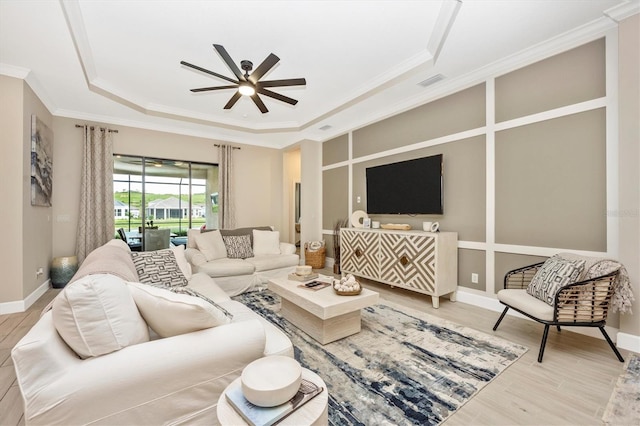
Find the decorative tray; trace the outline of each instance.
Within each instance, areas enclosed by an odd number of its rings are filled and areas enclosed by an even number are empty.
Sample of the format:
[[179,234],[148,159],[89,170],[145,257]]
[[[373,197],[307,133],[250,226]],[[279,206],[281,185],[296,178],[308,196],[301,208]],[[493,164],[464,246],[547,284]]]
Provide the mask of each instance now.
[[310,281],[315,279],[319,277],[318,273],[314,273],[307,275],[302,276],[294,273],[290,273],[288,276],[289,281],[290,280],[302,282]]
[[382,224],[380,227],[384,229],[399,230],[409,230],[411,229],[411,225],[407,224],[394,224],[388,223],[390,224]]

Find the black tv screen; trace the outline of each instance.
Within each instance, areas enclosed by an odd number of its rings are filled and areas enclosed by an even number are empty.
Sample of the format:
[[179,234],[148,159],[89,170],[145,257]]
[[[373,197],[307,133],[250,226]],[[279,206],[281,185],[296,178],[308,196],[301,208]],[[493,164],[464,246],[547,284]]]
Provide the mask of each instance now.
[[443,181],[442,174],[443,154],[372,167],[366,169],[366,190],[367,214],[443,214]]

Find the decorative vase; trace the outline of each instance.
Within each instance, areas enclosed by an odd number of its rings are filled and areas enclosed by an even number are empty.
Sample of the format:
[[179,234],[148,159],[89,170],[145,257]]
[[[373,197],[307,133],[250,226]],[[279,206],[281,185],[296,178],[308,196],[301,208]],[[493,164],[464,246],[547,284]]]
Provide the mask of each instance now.
[[68,256],[64,257],[56,257],[51,261],[50,276],[53,288],[63,288],[71,279],[78,269],[78,261],[77,256]]

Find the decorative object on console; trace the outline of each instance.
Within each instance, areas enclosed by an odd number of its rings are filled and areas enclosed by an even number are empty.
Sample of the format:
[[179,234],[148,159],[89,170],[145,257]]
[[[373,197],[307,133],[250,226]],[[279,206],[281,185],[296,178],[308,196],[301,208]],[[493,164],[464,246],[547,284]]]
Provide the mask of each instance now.
[[372,221],[371,224],[373,229],[379,229],[380,227],[380,222],[378,221]]
[[439,232],[439,222],[434,222],[431,224],[430,231],[431,232]]
[[269,356],[253,361],[244,368],[241,375],[242,390],[245,397],[251,403],[260,407],[271,407],[283,404],[291,399],[297,392],[300,386],[302,375],[302,369],[299,363],[294,359],[287,356]]
[[382,223],[381,228],[391,230],[411,230],[411,225],[407,224],[397,224],[389,223],[387,224],[383,224]]
[[431,232],[431,228],[433,224],[433,222],[428,221],[424,221],[426,222],[423,222],[423,230],[427,232]]
[[50,268],[50,276],[53,288],[63,288],[71,279],[78,269],[78,261],[77,256],[66,256],[64,257],[57,257],[52,260]]
[[364,219],[368,218],[368,217],[367,213],[361,210],[356,210],[351,214],[350,221],[352,227],[357,228],[362,228]]

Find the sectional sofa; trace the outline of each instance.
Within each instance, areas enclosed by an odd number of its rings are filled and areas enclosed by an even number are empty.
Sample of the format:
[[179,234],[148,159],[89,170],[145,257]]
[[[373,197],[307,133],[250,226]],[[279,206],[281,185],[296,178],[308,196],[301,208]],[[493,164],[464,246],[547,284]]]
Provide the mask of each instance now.
[[[216,407],[218,398],[226,386],[241,374],[244,367],[253,360],[270,355],[293,356],[293,347],[288,337],[277,328],[242,304],[232,300],[206,273],[192,273],[182,246],[155,252],[132,253],[123,241],[113,240],[89,254],[73,279],[45,310],[37,323],[14,347],[11,354],[24,404],[25,424],[105,424],[217,424]],[[168,287],[158,288],[158,282]]]

